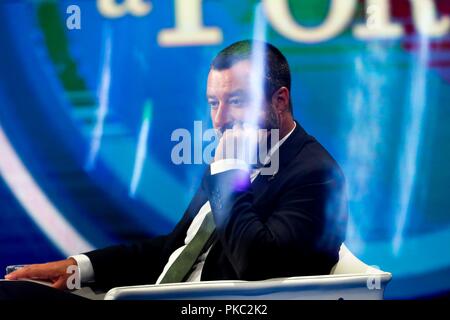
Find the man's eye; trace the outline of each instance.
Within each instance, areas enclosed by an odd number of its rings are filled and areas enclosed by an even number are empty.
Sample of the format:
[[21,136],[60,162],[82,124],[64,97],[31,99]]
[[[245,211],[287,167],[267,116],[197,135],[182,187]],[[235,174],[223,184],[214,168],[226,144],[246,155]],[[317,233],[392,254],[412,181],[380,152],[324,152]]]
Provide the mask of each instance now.
[[242,106],[243,102],[241,99],[231,99],[229,102],[229,104],[233,106],[238,107]]
[[217,101],[209,101],[208,103],[211,109],[217,109],[219,104],[218,103]]

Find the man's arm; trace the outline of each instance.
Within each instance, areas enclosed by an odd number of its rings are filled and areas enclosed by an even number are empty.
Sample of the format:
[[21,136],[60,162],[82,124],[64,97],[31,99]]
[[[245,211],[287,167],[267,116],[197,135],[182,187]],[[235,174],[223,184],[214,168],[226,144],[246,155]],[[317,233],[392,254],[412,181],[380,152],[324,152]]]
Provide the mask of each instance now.
[[78,265],[82,283],[94,281],[96,286],[106,289],[119,286],[138,284],[154,283],[162,270],[170,254],[174,249],[179,247],[183,244],[184,236],[192,218],[191,214],[195,211],[194,207],[207,199],[201,186],[181,219],[170,234],[127,245],[118,245],[96,250],[79,255],[74,256],[64,260],[41,264],[30,265],[25,268],[20,269],[8,275],[7,279],[30,278],[52,281],[57,289],[67,289],[66,281],[56,279],[63,278],[67,279],[70,275],[65,272],[69,266]]
[[143,284],[151,284],[155,282],[165,262],[163,256],[164,245],[167,240],[168,236],[159,236],[159,237],[130,244],[124,244],[109,247],[84,253],[89,259],[92,264],[96,285],[106,288],[110,288],[119,286]]
[[283,188],[274,210],[268,217],[262,217],[253,206],[254,195],[251,189],[248,173],[243,170],[233,170],[210,176],[207,189],[216,225],[217,234],[228,257],[238,275],[239,279],[250,280],[257,280],[292,274],[299,270],[304,270],[309,261],[307,257],[312,257],[320,251],[328,250],[336,255],[343,240],[343,232],[339,228],[340,218],[345,223],[346,208],[341,205],[345,200],[343,196],[343,181],[338,176],[332,177],[325,171],[310,172],[305,176],[298,175],[292,179],[290,183]]

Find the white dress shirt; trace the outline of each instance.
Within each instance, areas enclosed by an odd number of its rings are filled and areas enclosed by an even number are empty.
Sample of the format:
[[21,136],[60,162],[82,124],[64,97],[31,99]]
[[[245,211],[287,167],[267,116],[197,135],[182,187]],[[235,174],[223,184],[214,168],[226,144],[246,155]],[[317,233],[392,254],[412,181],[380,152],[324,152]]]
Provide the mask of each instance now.
[[[187,231],[184,245],[174,251],[170,256],[162,272],[158,278],[156,284],[160,283],[167,271],[184,249],[190,242],[198,231],[207,213],[211,212],[211,207],[208,200],[201,208],[193,220]],[[82,283],[95,282],[95,276],[92,264],[89,258],[83,254],[78,254],[70,257],[76,260],[78,265],[80,278]],[[237,169],[248,170],[248,166],[244,161],[235,159],[226,159],[211,163],[211,174],[213,175],[230,170]],[[206,252],[199,256],[191,271],[186,281],[189,282],[196,282],[200,281],[203,268],[206,258],[212,246],[210,246]],[[295,128],[296,124],[293,129],[282,139],[274,146],[270,149],[269,154],[266,158],[264,164],[266,164],[270,159],[270,157],[292,133]],[[251,171],[251,182],[253,182],[260,173],[260,169],[256,169]]]

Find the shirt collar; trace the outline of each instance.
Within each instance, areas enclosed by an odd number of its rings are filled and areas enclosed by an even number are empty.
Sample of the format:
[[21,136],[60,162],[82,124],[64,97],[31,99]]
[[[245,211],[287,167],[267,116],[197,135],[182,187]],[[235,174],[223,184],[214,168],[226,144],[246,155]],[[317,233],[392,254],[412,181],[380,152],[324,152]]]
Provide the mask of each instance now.
[[289,137],[294,131],[297,125],[295,121],[294,124],[294,126],[292,130],[284,137],[280,140],[270,149],[269,153],[266,157],[264,163],[264,165],[267,164],[271,157],[280,147]]

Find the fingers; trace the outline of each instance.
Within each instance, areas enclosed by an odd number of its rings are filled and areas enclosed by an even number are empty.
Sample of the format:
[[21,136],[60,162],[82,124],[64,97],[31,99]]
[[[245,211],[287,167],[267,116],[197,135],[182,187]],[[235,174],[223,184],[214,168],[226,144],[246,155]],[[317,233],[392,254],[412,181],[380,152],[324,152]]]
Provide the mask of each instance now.
[[9,274],[5,278],[9,280],[30,279],[39,280],[43,280],[51,282],[53,287],[57,289],[67,289],[67,280],[71,273],[67,271],[70,266],[76,266],[77,264],[73,258],[42,264],[36,264],[27,266]]
[[32,266],[26,266],[24,267],[19,269],[5,276],[6,279],[11,280],[15,280],[21,278],[25,278],[26,276],[29,272],[28,268]]
[[[259,136],[260,132],[254,127],[250,125],[243,125],[236,123],[232,129],[227,129],[223,134],[216,150],[215,160],[228,159],[237,159],[242,160],[248,164],[256,164],[256,159],[259,141],[261,140]],[[263,140],[265,144],[265,139]]]
[[26,266],[11,273],[5,276],[5,278],[9,280],[26,279],[49,279],[51,276],[51,272],[45,266],[45,264],[34,264],[36,265],[32,265]]

